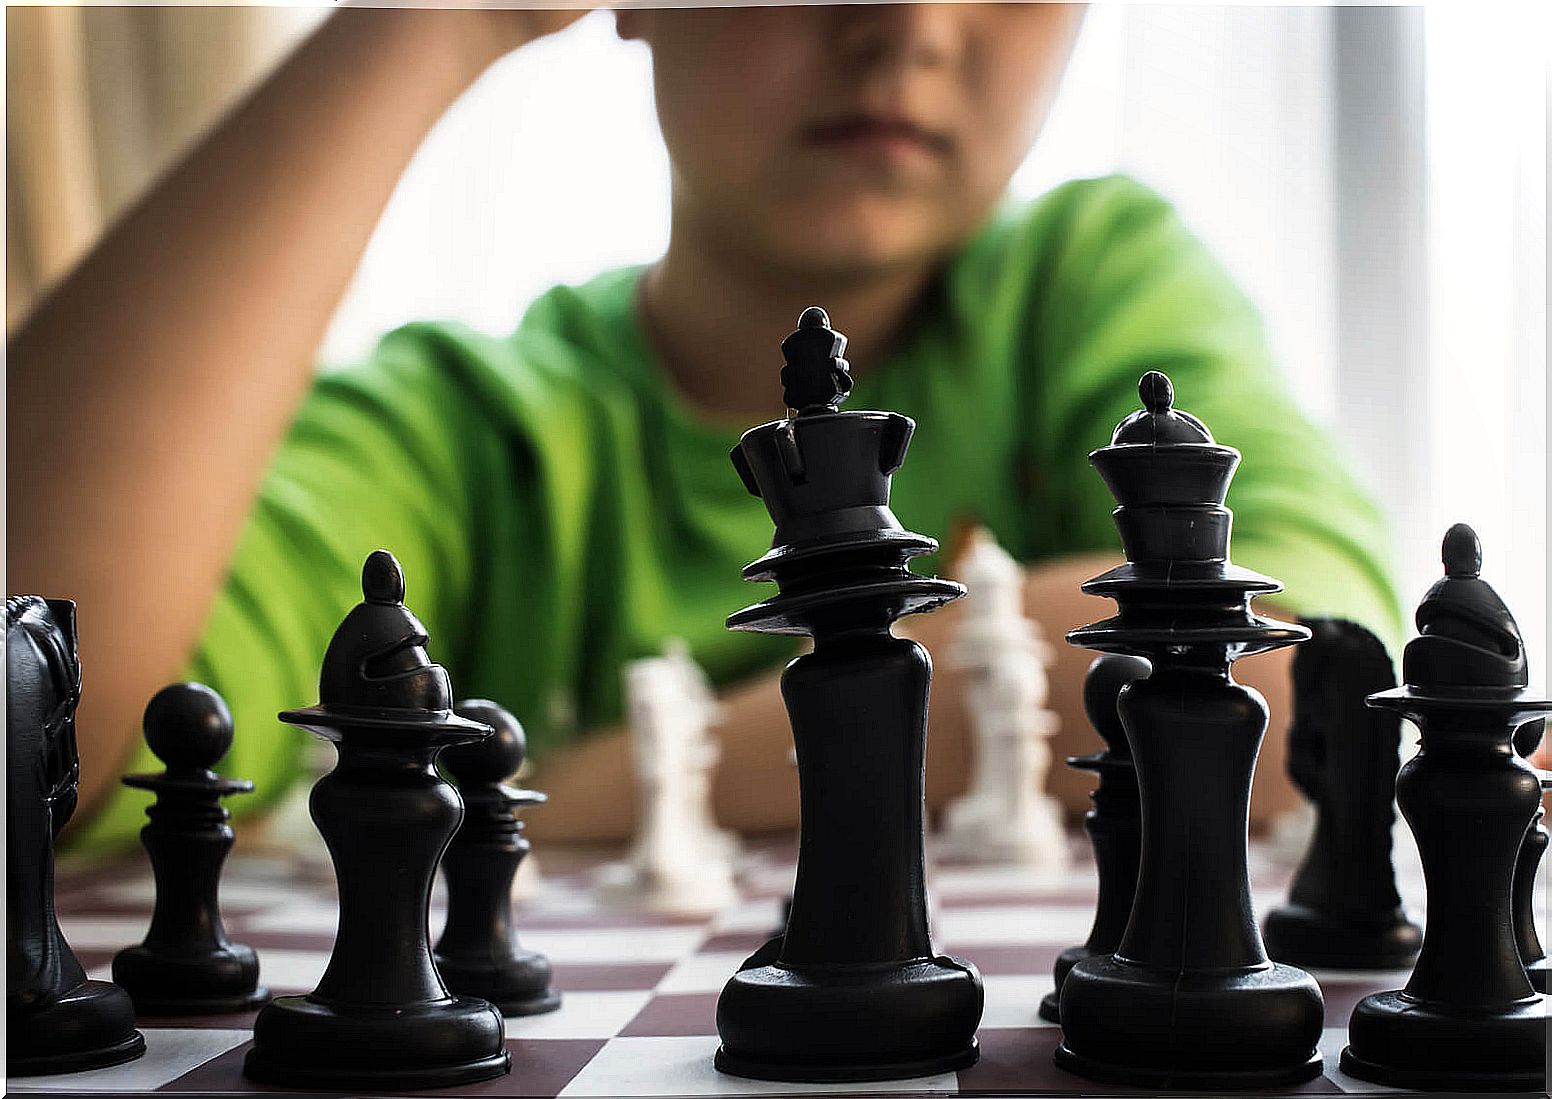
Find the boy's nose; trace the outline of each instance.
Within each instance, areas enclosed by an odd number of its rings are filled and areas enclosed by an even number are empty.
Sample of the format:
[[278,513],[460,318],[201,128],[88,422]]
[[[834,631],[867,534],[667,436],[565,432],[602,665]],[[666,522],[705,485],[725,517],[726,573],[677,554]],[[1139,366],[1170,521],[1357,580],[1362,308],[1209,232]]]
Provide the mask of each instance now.
[[835,54],[849,62],[931,67],[944,65],[953,61],[961,49],[963,16],[965,5],[952,3],[863,4],[839,5],[832,9],[835,21],[833,33]]

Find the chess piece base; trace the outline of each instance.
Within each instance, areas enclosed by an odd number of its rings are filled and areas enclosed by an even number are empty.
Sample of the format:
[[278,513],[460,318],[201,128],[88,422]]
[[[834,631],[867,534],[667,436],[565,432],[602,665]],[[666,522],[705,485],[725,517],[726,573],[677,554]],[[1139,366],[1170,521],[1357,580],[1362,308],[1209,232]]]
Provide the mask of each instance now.
[[165,954],[138,945],[122,951],[113,959],[113,979],[129,994],[137,1013],[164,1016],[215,1014],[246,1011],[260,1006],[271,998],[268,990],[257,985],[259,967],[256,953],[249,947],[237,945],[206,955],[187,957]]
[[1343,1072],[1363,1080],[1400,1088],[1451,1091],[1542,1091],[1547,1077],[1546,1031],[1548,1002],[1541,994],[1505,1007],[1468,1011],[1446,1011],[1399,990],[1369,995],[1356,1006],[1349,1025],[1349,1043],[1339,1061]]
[[1149,1088],[1188,1088],[1214,1091],[1288,1086],[1304,1082],[1320,1076],[1323,1070],[1323,1058],[1317,1051],[1302,1064],[1285,1068],[1258,1070],[1178,1070],[1162,1067],[1153,1069],[1086,1058],[1073,1053],[1064,1042],[1056,1048],[1054,1063],[1064,1070],[1091,1080]]
[[1548,972],[1552,965],[1552,960],[1545,957],[1526,967],[1528,976],[1532,985],[1538,993],[1546,994],[1548,990]]
[[1084,944],[1067,948],[1060,954],[1053,968],[1055,988],[1043,998],[1038,1010],[1039,1016],[1046,1021],[1059,1024],[1061,1020],[1060,1011],[1060,998],[1062,987],[1068,974],[1078,962],[1101,955]]
[[1265,921],[1264,940],[1267,951],[1275,960],[1297,966],[1365,971],[1409,969],[1416,960],[1422,941],[1422,930],[1407,919],[1403,912],[1396,911],[1392,922],[1382,925],[1360,926],[1335,920],[1305,905],[1289,904],[1272,910]]
[[980,977],[972,966],[948,957],[922,958],[899,962],[806,967],[777,964],[782,939],[767,942],[726,985],[718,1001],[717,1027],[723,1041],[714,1061],[720,1071],[741,1077],[794,1082],[838,1082],[901,1079],[957,1070],[973,1064],[980,1054],[974,1035],[984,1003]]
[[112,1066],[140,1058],[146,1049],[143,1035],[134,1028],[134,1012],[126,992],[107,982],[87,980],[41,1011],[26,1014],[14,1005],[8,1009],[6,1075],[16,1077],[62,1074]]
[[301,995],[273,999],[260,1013],[254,1027],[254,1044],[244,1061],[244,1075],[256,1081],[278,1086],[335,1090],[384,1089],[395,1091],[454,1086],[498,1077],[511,1070],[501,1015],[488,1002],[456,995],[443,1002],[402,1007],[391,1006],[329,1005]]
[[530,1016],[547,1013],[560,1008],[562,996],[551,987],[552,967],[544,955],[530,951],[520,951],[496,966],[467,964],[437,953],[436,962],[439,973],[448,988],[460,994],[488,1001],[506,1017]]
[[1062,984],[1060,1010],[1064,1040],[1055,1057],[1059,1067],[1094,1080],[1148,1087],[1239,1088],[1280,1086],[1319,1076],[1324,1063],[1316,1048],[1323,1028],[1323,1001],[1316,981],[1302,970],[1273,963],[1251,969],[1184,971],[1158,969],[1108,955],[1078,962]]

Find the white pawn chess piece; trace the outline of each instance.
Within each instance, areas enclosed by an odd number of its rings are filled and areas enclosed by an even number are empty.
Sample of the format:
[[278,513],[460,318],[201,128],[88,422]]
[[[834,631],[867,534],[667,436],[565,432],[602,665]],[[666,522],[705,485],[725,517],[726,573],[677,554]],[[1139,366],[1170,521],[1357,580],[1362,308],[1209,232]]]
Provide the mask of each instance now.
[[1056,715],[1045,708],[1049,692],[1047,666],[1053,653],[1023,609],[1023,570],[984,530],[976,533],[962,563],[961,578],[968,590],[962,626],[950,649],[950,664],[964,673],[964,691],[975,756],[969,792],[948,806],[940,842],[945,851],[958,859],[984,863],[1014,864],[1042,872],[1059,872],[1068,864],[1068,845],[1059,804],[1043,790],[1051,763],[1049,740],[1059,724]]
[[717,754],[705,726],[711,710],[680,662],[671,656],[646,658],[628,663],[623,672],[640,799],[637,837],[625,862],[605,868],[599,880],[599,897],[605,902],[676,914],[711,914],[737,899],[728,844],[721,838],[710,817],[710,770]]

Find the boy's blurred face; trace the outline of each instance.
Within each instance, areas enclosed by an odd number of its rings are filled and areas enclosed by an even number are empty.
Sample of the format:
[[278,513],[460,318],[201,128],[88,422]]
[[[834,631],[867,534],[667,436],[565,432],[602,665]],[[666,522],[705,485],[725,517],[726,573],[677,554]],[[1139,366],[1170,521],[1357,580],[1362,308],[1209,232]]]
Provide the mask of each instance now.
[[1046,116],[1080,20],[1081,6],[1043,3],[950,3],[636,10],[616,12],[621,35],[646,40],[653,50],[657,108],[674,169],[675,219],[697,235],[764,265],[803,275],[862,275],[939,256],[964,239],[993,208]]

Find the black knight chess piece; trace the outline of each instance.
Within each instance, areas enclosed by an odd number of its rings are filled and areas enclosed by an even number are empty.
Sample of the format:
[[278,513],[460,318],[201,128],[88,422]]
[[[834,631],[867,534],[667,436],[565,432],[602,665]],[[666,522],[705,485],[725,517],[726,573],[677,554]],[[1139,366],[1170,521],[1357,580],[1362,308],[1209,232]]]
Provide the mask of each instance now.
[[1305,621],[1312,639],[1295,652],[1292,674],[1294,694],[1288,761],[1290,777],[1316,809],[1316,828],[1285,905],[1270,911],[1263,931],[1270,956],[1294,965],[1352,970],[1402,969],[1411,965],[1421,945],[1422,931],[1408,919],[1396,887],[1392,853],[1395,775],[1399,766],[1400,718],[1395,712],[1371,709],[1365,701],[1368,696],[1395,686],[1394,667],[1380,640],[1361,626],[1340,619],[1320,618]]
[[1078,961],[1064,981],[1059,1005],[1064,1038],[1056,1053],[1056,1064],[1087,1078],[1150,1087],[1271,1087],[1311,1078],[1321,1071],[1322,996],[1309,973],[1268,960],[1256,925],[1248,880],[1246,837],[1250,786],[1268,715],[1261,697],[1232,680],[1232,661],[1307,639],[1305,628],[1261,617],[1249,607],[1253,596],[1280,590],[1280,584],[1229,562],[1232,514],[1222,505],[1240,454],[1216,443],[1201,420],[1173,408],[1173,387],[1162,373],[1148,372],[1139,385],[1145,409],[1122,420],[1110,444],[1089,456],[1120,505],[1113,514],[1128,561],[1083,585],[1084,592],[1114,598],[1118,614],[1067,635],[1073,645],[1146,657],[1153,670],[1121,691],[1117,709],[1130,743],[1141,796],[1143,839],[1133,910],[1115,954]]
[[128,993],[112,983],[89,980],[58,926],[54,906],[54,841],[76,807],[79,772],[74,720],[81,684],[73,602],[20,595],[6,600],[7,704],[7,906],[8,912],[7,1075],[14,1077],[72,1072],[118,1064],[140,1057],[146,1050]]
[[168,686],[153,696],[144,713],[143,728],[148,746],[166,766],[165,773],[124,776],[124,784],[157,794],[140,837],[151,861],[156,884],[156,903],[145,942],[119,952],[113,960],[113,979],[130,994],[138,1013],[156,1015],[210,1014],[254,1008],[270,997],[258,984],[259,964],[253,948],[228,941],[219,910],[219,877],[235,838],[222,798],[252,791],[252,782],[221,777],[210,770],[229,751],[233,737],[232,717],[223,699],[212,689],[196,682]]
[[1398,803],[1414,834],[1429,884],[1423,945],[1406,988],[1367,996],[1352,1012],[1341,1068],[1354,1077],[1395,1087],[1455,1091],[1538,1091],[1546,1085],[1547,998],[1535,992],[1522,963],[1513,918],[1512,886],[1521,846],[1541,801],[1540,777],[1512,748],[1516,729],[1552,710],[1552,702],[1531,696],[1523,640],[1510,612],[1490,585],[1480,579],[1481,545],[1473,529],[1461,523],[1447,531],[1443,544],[1444,577],[1426,593],[1414,616],[1420,634],[1404,649],[1402,686],[1370,697],[1370,705],[1395,711],[1415,722],[1422,736],[1418,753],[1401,769],[1396,786]]
[[[1539,803],[1533,820],[1523,839],[1515,869],[1513,903],[1515,931],[1521,957],[1533,986],[1538,992],[1547,993],[1548,987],[1549,959],[1537,933],[1534,905],[1537,871],[1548,847],[1549,837],[1543,824],[1544,810]],[[1545,719],[1537,719],[1519,727],[1513,741],[1516,753],[1528,759],[1540,745],[1544,732]],[[1543,791],[1547,789],[1547,775],[1541,772]]]
[[492,727],[496,732],[485,740],[449,748],[441,756],[441,766],[457,786],[465,807],[464,819],[440,862],[447,885],[448,911],[444,931],[433,952],[438,970],[450,991],[487,1000],[508,1016],[536,1015],[558,1009],[562,997],[551,987],[552,967],[544,954],[520,947],[513,931],[511,893],[514,876],[530,848],[518,810],[545,802],[545,794],[505,784],[521,767],[526,751],[525,733],[515,717],[500,705],[486,700],[467,700],[454,707],[458,716]]
[[841,338],[820,309],[810,308],[782,345],[787,364],[781,375],[791,416],[746,431],[731,457],[748,490],[763,499],[776,525],[771,551],[744,569],[746,580],[776,580],[780,594],[729,616],[729,628],[813,636],[814,650],[789,664],[781,680],[797,750],[802,838],[787,930],[753,954],[726,984],[717,1003],[718,1069],[740,1076],[795,1081],[881,1080],[949,1071],[974,1063],[978,1052],[974,1036],[984,1003],[980,975],[966,962],[934,954],[928,932],[924,874],[922,781],[931,662],[921,645],[891,635],[891,623],[902,615],[931,610],[964,594],[959,584],[911,574],[908,559],[937,549],[933,540],[904,530],[887,505],[891,474],[901,465],[915,424],[895,413],[838,411],[851,386]]
[[338,930],[328,965],[314,993],[273,999],[259,1012],[243,1072],[254,1080],[293,1088],[399,1090],[451,1086],[500,1076],[510,1069],[501,1013],[482,999],[449,994],[436,969],[429,940],[428,909],[435,868],[464,814],[458,793],[434,768],[440,750],[491,736],[491,727],[454,714],[448,672],[427,657],[427,631],[403,603],[406,582],[394,556],[379,549],[365,561],[362,583],[364,598],[341,623],[324,656],[317,706],[281,713],[281,720],[307,729],[337,744],[338,765],[312,789],[311,811],[335,864],[340,906]]
[[1110,652],[1093,660],[1085,677],[1083,702],[1087,718],[1106,746],[1099,752],[1067,759],[1068,766],[1097,773],[1099,782],[1091,794],[1093,805],[1083,820],[1093,849],[1098,881],[1094,921],[1085,943],[1064,949],[1054,965],[1055,989],[1042,999],[1038,1014],[1049,1022],[1060,1022],[1060,992],[1068,973],[1079,960],[1113,954],[1120,942],[1132,909],[1140,855],[1141,825],[1138,785],[1130,748],[1116,708],[1121,689],[1150,673],[1149,662],[1139,657]]

